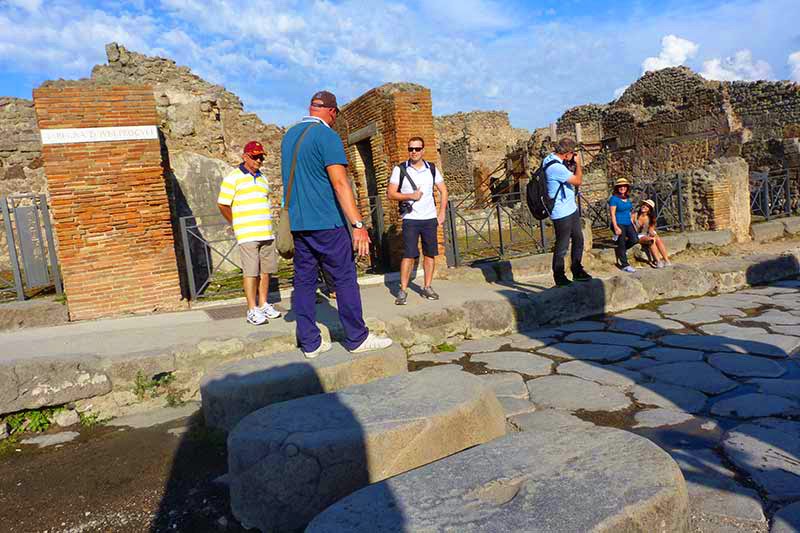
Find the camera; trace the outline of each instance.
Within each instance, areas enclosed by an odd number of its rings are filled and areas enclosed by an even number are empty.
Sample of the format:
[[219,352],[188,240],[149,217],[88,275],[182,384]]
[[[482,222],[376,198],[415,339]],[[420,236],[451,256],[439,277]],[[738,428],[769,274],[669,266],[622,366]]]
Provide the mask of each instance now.
[[412,203],[409,201],[400,201],[398,204],[398,209],[401,216],[411,213],[413,209]]
[[567,168],[570,172],[575,173],[577,169],[577,164],[574,155],[572,159],[564,160],[563,163]]

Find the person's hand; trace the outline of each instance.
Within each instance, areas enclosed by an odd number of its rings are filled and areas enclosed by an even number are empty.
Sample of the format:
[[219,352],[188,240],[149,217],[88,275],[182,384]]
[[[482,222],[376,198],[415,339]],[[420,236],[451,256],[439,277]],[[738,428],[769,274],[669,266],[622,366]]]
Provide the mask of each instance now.
[[353,228],[353,249],[359,256],[364,257],[369,255],[369,246],[371,242],[368,232],[366,228],[357,229]]
[[415,201],[416,201],[420,200],[423,194],[421,190],[418,189],[412,193],[410,193],[411,199]]
[[618,226],[614,228],[614,232],[617,236],[621,235],[622,231],[621,228],[619,228]]
[[443,226],[444,222],[445,222],[446,216],[444,213],[440,213],[437,217],[438,223],[439,226]]

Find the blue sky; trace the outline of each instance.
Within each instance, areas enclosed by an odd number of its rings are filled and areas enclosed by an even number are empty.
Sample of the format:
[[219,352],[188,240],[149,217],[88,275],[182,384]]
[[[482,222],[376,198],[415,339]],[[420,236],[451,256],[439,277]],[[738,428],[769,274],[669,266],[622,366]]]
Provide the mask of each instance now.
[[242,98],[248,110],[258,113],[264,121],[285,125],[302,115],[310,94],[320,88],[332,89],[343,103],[387,81],[413,81],[431,88],[435,115],[483,108],[508,110],[514,126],[532,128],[546,125],[571,106],[589,102],[606,103],[646,70],[684,64],[712,79],[800,79],[800,0],[664,0],[660,1],[528,0],[448,0],[430,1],[360,0],[250,1],[212,0],[100,0],[81,2],[58,0],[0,0],[0,94],[30,98],[31,90],[47,79],[89,77],[93,65],[105,62],[104,44],[113,40],[141,53],[170,57],[210,81],[224,85]]

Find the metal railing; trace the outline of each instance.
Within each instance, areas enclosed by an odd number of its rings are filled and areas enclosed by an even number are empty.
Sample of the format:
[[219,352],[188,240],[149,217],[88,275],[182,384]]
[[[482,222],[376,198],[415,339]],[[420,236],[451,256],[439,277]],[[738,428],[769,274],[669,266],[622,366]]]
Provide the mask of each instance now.
[[0,293],[15,295],[17,300],[25,300],[27,290],[54,287],[59,297],[63,292],[48,204],[45,195],[27,194],[16,195],[0,196],[0,212],[2,216],[10,269],[9,275],[0,275]]
[[775,172],[750,173],[749,181],[751,214],[769,220],[777,217],[788,216],[792,215],[792,190],[788,171],[783,170]]

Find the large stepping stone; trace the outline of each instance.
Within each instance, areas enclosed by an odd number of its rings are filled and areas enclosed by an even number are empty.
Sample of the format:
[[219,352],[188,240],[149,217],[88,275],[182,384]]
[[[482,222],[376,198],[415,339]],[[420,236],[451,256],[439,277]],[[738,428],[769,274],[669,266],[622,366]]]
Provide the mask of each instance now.
[[781,396],[798,401],[800,401],[800,379],[752,379],[746,382],[757,386],[760,392],[775,395]]
[[792,500],[800,498],[800,422],[768,418],[750,422],[736,427],[725,434],[722,445],[725,454],[732,463],[747,474],[765,493],[770,500]]
[[446,367],[435,367],[366,384],[353,386],[343,391],[306,397],[265,407],[245,417],[229,435],[228,447],[231,505],[234,514],[244,527],[270,531],[293,531],[303,527],[322,510],[355,490],[496,438],[505,434],[505,416],[495,395],[475,376]]
[[695,390],[679,386],[662,383],[649,383],[642,385],[638,385],[633,388],[631,392],[638,403],[644,405],[649,405],[676,411],[684,411],[688,413],[698,413],[703,410],[707,400],[705,395]]
[[440,531],[509,533],[524,532],[685,532],[688,526],[688,499],[684,481],[677,465],[665,452],[646,439],[625,431],[610,428],[563,426],[550,431],[516,433],[360,490],[327,509],[308,526],[307,533],[351,533],[369,531],[397,532]]
[[201,395],[206,424],[211,427],[229,431],[245,416],[267,405],[316,394],[341,390],[348,387],[407,372],[406,354],[399,343],[383,350],[356,355],[351,354],[337,343],[331,350],[312,360],[305,359],[299,351],[238,361],[212,368],[201,382]]
[[538,350],[538,353],[559,358],[573,360],[582,360],[602,362],[616,362],[630,357],[635,352],[632,348],[624,346],[598,345],[586,344],[564,343],[560,343]]
[[558,365],[557,370],[558,374],[565,375],[569,375],[577,377],[604,385],[608,385],[618,387],[625,389],[630,388],[643,379],[640,373],[630,370],[606,366],[601,364],[581,361],[571,361]]
[[[800,346],[800,338],[774,334],[756,335],[749,338],[734,338],[730,336],[708,335],[666,335],[660,339],[662,343],[669,346],[715,352],[728,351],[726,352],[749,353],[755,355],[762,355],[779,358],[787,357]],[[738,328],[742,329],[759,329],[757,328]]]
[[703,362],[681,362],[676,363],[660,365],[643,369],[642,373],[659,381],[693,389],[709,394],[719,394],[736,388],[738,383],[728,378],[711,366]]
[[569,411],[615,411],[625,409],[631,406],[631,401],[619,388],[603,385],[571,376],[554,375],[531,380],[526,383],[530,396],[530,400],[538,407],[561,409]]
[[720,400],[711,407],[711,413],[715,415],[746,419],[782,415],[800,414],[800,404],[784,397],[758,393],[753,393]]
[[599,344],[617,346],[624,346],[642,349],[654,346],[654,343],[635,335],[630,335],[622,333],[604,332],[579,332],[568,335],[564,341],[571,342]]
[[508,371],[517,372],[531,376],[545,376],[551,373],[553,362],[546,358],[525,352],[497,352],[494,353],[474,355],[470,357],[470,362],[484,363],[488,369],[493,370]]
[[786,368],[775,361],[759,357],[742,354],[722,353],[716,353],[709,356],[708,361],[711,365],[728,375],[739,377],[768,377],[776,378],[781,376],[786,373]]
[[646,350],[640,353],[642,356],[655,359],[663,363],[669,363],[691,361],[702,361],[704,357],[703,351],[664,347],[658,347]]
[[785,506],[774,515],[770,533],[796,533],[800,532],[800,502]]

